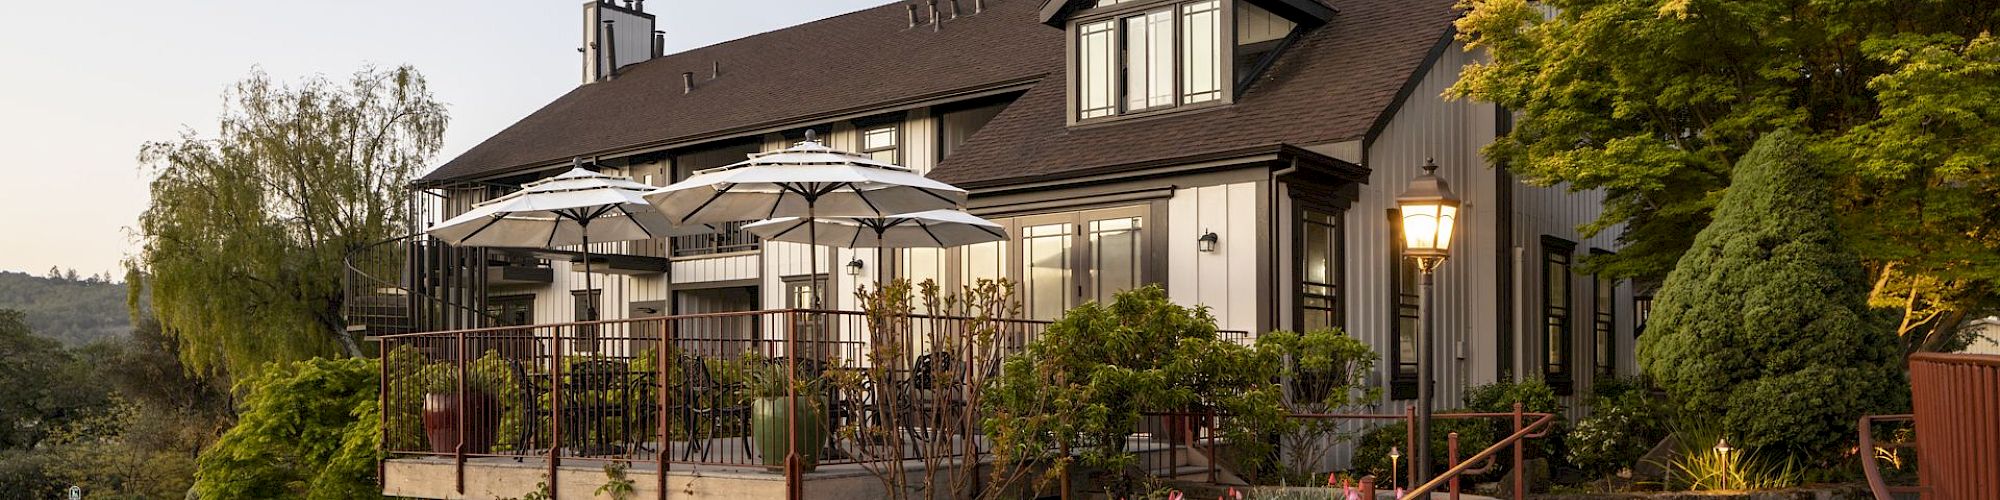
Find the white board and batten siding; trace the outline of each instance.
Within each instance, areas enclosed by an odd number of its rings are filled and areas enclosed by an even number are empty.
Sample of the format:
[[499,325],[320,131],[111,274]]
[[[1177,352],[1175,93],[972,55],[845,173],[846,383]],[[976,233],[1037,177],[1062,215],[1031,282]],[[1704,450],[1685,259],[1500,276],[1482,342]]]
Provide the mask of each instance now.
[[[1271,240],[1263,234],[1270,225],[1260,197],[1268,184],[1260,181],[1176,189],[1168,204],[1168,228],[1166,235],[1169,262],[1167,280],[1169,297],[1178,304],[1208,306],[1222,329],[1258,333],[1259,321],[1268,311],[1267,305],[1258,302],[1259,292],[1269,278],[1260,274],[1257,267],[1261,247]],[[1203,234],[1212,231],[1219,236],[1218,246],[1215,252],[1200,252],[1194,242]]]

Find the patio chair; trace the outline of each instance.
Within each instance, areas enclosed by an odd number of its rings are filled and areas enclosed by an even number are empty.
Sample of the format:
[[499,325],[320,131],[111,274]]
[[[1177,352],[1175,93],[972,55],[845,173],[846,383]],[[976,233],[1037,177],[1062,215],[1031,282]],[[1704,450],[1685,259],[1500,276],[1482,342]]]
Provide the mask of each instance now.
[[[643,420],[651,414],[650,383],[635,383],[636,378],[623,361],[599,359],[578,363],[567,370],[562,411],[565,435],[569,442],[587,446],[579,449],[581,455],[622,455],[634,445]],[[616,426],[609,425],[615,419]]]
[[689,436],[689,445],[684,449],[682,459],[686,460],[699,450],[702,461],[707,461],[711,449],[707,442],[714,437],[723,422],[731,422],[738,430],[744,451],[753,450],[749,433],[751,414],[751,406],[741,392],[743,388],[740,384],[724,384],[717,380],[702,356],[682,356],[677,363],[682,373],[681,397],[676,399],[675,405],[681,414]]
[[[913,364],[910,379],[898,390],[899,406],[903,413],[900,419],[911,438],[920,442],[929,442],[946,434],[947,427],[925,427],[918,425],[935,421],[945,425],[958,422],[965,405],[962,380],[954,375],[957,365],[952,354],[944,351],[937,351],[919,356]],[[926,419],[927,416],[937,416],[933,419]]]
[[540,396],[547,393],[547,377],[536,376],[531,373],[525,360],[507,359],[509,370],[520,388],[518,401],[516,407],[520,415],[521,424],[513,442],[513,448],[517,455],[514,459],[518,462],[523,461],[528,450],[545,444],[540,441],[539,435],[543,424],[550,416],[550,412],[542,407]]

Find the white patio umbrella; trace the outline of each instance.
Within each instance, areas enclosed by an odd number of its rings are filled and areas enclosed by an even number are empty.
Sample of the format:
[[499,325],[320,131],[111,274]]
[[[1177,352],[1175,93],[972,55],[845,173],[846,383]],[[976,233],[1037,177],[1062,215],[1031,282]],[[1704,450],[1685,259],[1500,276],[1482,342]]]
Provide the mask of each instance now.
[[[591,256],[588,245],[593,241],[622,241],[697,234],[713,230],[701,225],[677,227],[642,197],[654,187],[624,177],[599,174],[578,167],[558,176],[525,184],[522,190],[478,204],[472,210],[427,229],[426,233],[450,245],[496,247],[544,248],[572,245],[582,245],[586,290],[593,290],[590,274]],[[584,322],[597,319],[595,302],[586,307]]]
[[[1008,237],[1003,226],[959,210],[932,210],[884,217],[822,217],[815,219],[792,217],[765,220],[743,226],[744,230],[770,241],[783,241],[851,248],[945,248],[1004,240]],[[878,282],[882,279],[883,266],[877,262]]]
[[[875,160],[864,155],[832,149],[817,141],[809,130],[805,140],[785,150],[751,155],[748,161],[698,172],[685,180],[644,195],[676,224],[683,225],[792,217],[879,217],[931,210],[955,208],[966,200],[966,191],[924,177],[904,167]],[[814,306],[819,305],[818,258],[814,250],[811,266]],[[807,225],[808,241],[818,241],[816,225]]]

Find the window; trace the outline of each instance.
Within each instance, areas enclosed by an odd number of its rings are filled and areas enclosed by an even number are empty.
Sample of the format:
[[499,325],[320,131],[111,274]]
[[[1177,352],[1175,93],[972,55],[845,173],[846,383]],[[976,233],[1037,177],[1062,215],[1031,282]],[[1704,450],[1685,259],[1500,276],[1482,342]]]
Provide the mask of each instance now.
[[1141,283],[1141,270],[1139,266],[1143,250],[1140,237],[1141,221],[1139,217],[1091,220],[1087,227],[1092,261],[1088,269],[1092,292],[1090,299],[1103,303],[1110,303],[1116,293],[1138,287]]
[[1155,207],[1144,205],[991,219],[1004,226],[1011,239],[947,249],[902,249],[899,254],[901,276],[917,284],[929,278],[948,291],[975,285],[982,280],[1011,279],[1025,317],[1044,320],[1058,319],[1066,310],[1088,301],[1110,301],[1117,293],[1145,285],[1155,271],[1150,266],[1159,244],[1148,231],[1147,220]]
[[[1093,119],[1128,113],[1150,111],[1221,100],[1223,95],[1222,21],[1221,0],[1206,0],[1181,3],[1077,24],[1076,29],[1075,101],[1078,119]],[[1099,2],[1099,7],[1116,3]]]
[[1152,242],[1144,224],[1151,207],[1138,206],[1032,216],[1017,218],[1024,305],[1032,319],[1055,320],[1066,310],[1087,301],[1109,302],[1117,293],[1147,284],[1146,266]]
[[1643,335],[1650,317],[1653,299],[1650,295],[1635,295],[1633,312],[1634,310],[1635,337]]
[[1572,270],[1572,254],[1575,244],[1565,240],[1544,236],[1542,241],[1543,253],[1543,302],[1545,339],[1544,374],[1546,380],[1558,394],[1566,395],[1573,392],[1571,293],[1569,287]]
[[1024,305],[1031,318],[1049,320],[1057,319],[1071,304],[1073,281],[1071,259],[1072,225],[1067,222],[1026,227],[1022,230],[1023,248],[1023,277]]
[[[793,309],[811,309],[816,308],[814,295],[815,283],[813,276],[802,275],[784,277],[786,307]],[[827,280],[826,275],[821,274],[818,281],[823,282]],[[819,299],[824,300],[823,294]]]
[[877,161],[894,164],[900,164],[899,144],[898,137],[899,127],[892,124],[863,129],[861,133],[861,153],[866,155]]
[[[783,277],[786,307],[790,309],[827,309],[816,304],[814,292],[817,284],[811,275]],[[793,324],[797,332],[819,332],[823,323],[824,315],[809,313],[798,313],[794,315]],[[826,275],[820,274],[817,281],[822,284],[828,279]],[[826,298],[823,294],[818,298],[822,304]],[[804,338],[813,338],[816,336],[808,333]]]
[[1343,276],[1339,218],[1329,213],[1304,209],[1300,220],[1301,260],[1299,268],[1301,273],[1300,308],[1300,327],[1302,331],[1338,327],[1343,324],[1339,284]]
[[1418,358],[1416,351],[1416,336],[1420,334],[1421,306],[1420,285],[1418,279],[1420,271],[1414,260],[1403,257],[1404,240],[1401,236],[1401,218],[1399,209],[1388,209],[1390,233],[1387,238],[1391,247],[1391,269],[1396,269],[1396,276],[1390,281],[1392,302],[1392,331],[1396,346],[1390,350],[1391,382],[1390,395],[1392,399],[1413,399],[1417,396]]
[[[580,322],[595,321],[601,317],[602,288],[592,290],[572,290],[575,318]],[[576,352],[596,352],[598,348],[598,326],[593,324],[576,326],[571,351]]]
[[[1600,274],[1594,276],[1593,322],[1595,366],[1597,375],[1615,376],[1617,364],[1616,335],[1616,316],[1615,299],[1616,279]],[[1593,249],[1593,254],[1608,254],[1609,252]]]

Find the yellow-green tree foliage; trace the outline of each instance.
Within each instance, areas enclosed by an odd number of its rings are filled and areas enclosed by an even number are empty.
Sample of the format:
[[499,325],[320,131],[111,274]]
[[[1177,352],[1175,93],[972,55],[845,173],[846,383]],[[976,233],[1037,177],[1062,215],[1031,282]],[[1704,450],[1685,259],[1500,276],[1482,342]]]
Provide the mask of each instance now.
[[1861,265],[1838,234],[1831,186],[1824,168],[1805,160],[1805,137],[1781,131],[1765,136],[1736,169],[1736,180],[1720,201],[1714,222],[1700,232],[1656,296],[1653,315],[1636,351],[1639,364],[1668,394],[1682,421],[1717,422],[1730,441],[1761,452],[1814,460],[1837,458],[1855,439],[1854,424],[1862,414],[1887,413],[1908,397],[1893,332],[1869,313],[1865,300],[1868,285]]
[[2000,24],[2000,0],[1833,1],[1829,0],[1459,0],[1468,13],[1457,23],[1461,41],[1490,55],[1492,62],[1470,66],[1450,93],[1456,96],[1497,103],[1518,114],[1512,131],[1486,149],[1486,155],[1532,183],[1604,190],[1607,210],[1588,230],[1620,227],[1624,247],[1617,255],[1588,262],[1616,274],[1654,279],[1663,277],[1710,219],[1722,191],[1731,185],[1732,170],[1761,134],[1781,129],[1796,130],[1803,147],[1830,172],[1844,237],[1865,264],[1873,304],[1905,310],[1899,330],[1910,349],[1946,350],[1964,342],[1960,326],[2000,303],[2000,137],[2000,40],[1990,31]]
[[258,71],[227,92],[217,136],[210,138],[188,132],[176,140],[145,144],[139,158],[152,168],[151,203],[138,222],[143,248],[139,263],[148,277],[155,311],[165,329],[183,341],[182,358],[190,368],[204,372],[249,372],[269,362],[362,353],[345,331],[340,314],[343,257],[353,251],[399,235],[408,214],[401,190],[437,152],[447,120],[443,105],[433,99],[421,75],[407,66],[388,70],[363,69],[341,84],[318,76],[294,85],[279,84]]

